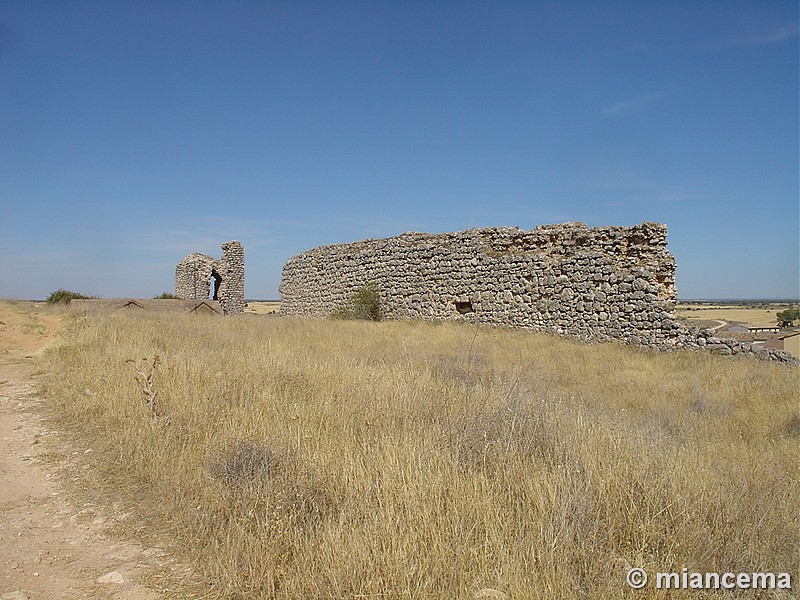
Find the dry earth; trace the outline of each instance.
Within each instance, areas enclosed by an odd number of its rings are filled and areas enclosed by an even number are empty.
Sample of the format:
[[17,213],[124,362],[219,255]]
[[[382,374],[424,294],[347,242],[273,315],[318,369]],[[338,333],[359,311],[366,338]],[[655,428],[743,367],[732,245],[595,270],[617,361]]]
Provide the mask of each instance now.
[[161,547],[146,547],[134,542],[109,536],[109,529],[116,519],[89,503],[80,504],[64,481],[71,457],[86,450],[70,448],[57,432],[50,430],[40,415],[43,400],[36,395],[32,364],[35,353],[56,339],[63,320],[44,307],[33,303],[0,302],[0,600],[25,600],[93,598],[124,600],[153,600],[167,597],[170,585],[186,568]]

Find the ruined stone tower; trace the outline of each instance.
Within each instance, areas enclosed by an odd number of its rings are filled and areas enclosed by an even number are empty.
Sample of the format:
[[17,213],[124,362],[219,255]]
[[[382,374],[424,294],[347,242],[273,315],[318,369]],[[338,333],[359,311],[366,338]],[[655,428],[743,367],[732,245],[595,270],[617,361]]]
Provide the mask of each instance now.
[[176,296],[181,299],[194,300],[203,300],[210,299],[219,301],[223,314],[230,315],[241,315],[244,311],[244,252],[242,244],[236,240],[222,244],[223,256],[218,261],[208,255],[200,253],[192,253],[183,258],[176,267]]

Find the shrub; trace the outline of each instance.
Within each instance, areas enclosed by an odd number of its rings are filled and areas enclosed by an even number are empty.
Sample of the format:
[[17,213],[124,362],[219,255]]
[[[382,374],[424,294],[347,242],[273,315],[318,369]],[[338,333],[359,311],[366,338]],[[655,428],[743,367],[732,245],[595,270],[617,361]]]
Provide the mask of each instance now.
[[177,295],[167,292],[163,292],[162,294],[155,296],[154,295],[154,299],[179,299]]
[[98,296],[86,295],[72,291],[66,290],[62,288],[51,293],[46,300],[47,304],[67,303],[74,299],[93,299]]
[[259,479],[265,479],[269,477],[278,465],[280,460],[279,456],[266,445],[257,445],[248,441],[240,441],[230,450],[214,462],[211,468],[211,473],[214,478],[223,482],[230,487],[252,483]]
[[778,324],[783,327],[790,327],[794,325],[794,321],[800,320],[800,308],[796,307],[793,307],[777,313],[776,315]]
[[360,320],[379,321],[382,319],[382,315],[380,295],[380,289],[377,283],[371,282],[364,285],[355,292],[351,297],[348,303],[333,313],[334,318]]

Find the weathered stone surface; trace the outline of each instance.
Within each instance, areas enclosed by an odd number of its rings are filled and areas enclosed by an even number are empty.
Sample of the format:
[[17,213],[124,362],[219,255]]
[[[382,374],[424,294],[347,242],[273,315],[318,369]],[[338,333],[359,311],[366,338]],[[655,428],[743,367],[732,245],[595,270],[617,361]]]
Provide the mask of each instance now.
[[212,275],[216,261],[211,256],[200,253],[192,253],[183,258],[176,267],[176,296],[181,299],[191,300],[200,299],[209,299]]
[[[347,302],[358,289],[370,282],[380,287],[383,315],[388,319],[455,320],[502,325],[561,334],[585,340],[615,340],[662,349],[693,348],[714,344],[708,332],[692,331],[673,316],[677,296],[674,284],[675,260],[667,249],[667,225],[646,222],[632,227],[587,227],[583,222],[541,226],[528,231],[513,227],[483,228],[448,234],[406,233],[396,237],[319,247],[290,258],[284,266],[280,288],[282,315],[327,317]],[[736,347],[727,346],[733,354],[753,352],[749,346],[737,343]],[[785,360],[784,355],[770,352],[769,359]]]
[[[633,227],[588,227],[580,222],[543,226],[530,231],[509,227],[490,228],[443,234],[407,233],[397,237],[316,248],[290,259],[285,266],[280,290],[283,314],[322,317],[330,315],[362,285],[374,281],[381,289],[384,315],[391,319],[462,320],[555,331],[591,339],[618,339],[629,341],[646,333],[663,339],[661,314],[671,315],[675,300],[673,256],[666,249],[666,226],[650,222]],[[641,322],[651,323],[645,332],[625,314],[633,309],[645,315]],[[652,299],[646,303],[644,289],[653,289]]]
[[[242,244],[236,240],[222,244],[223,256],[217,261],[207,254],[194,253],[187,256],[179,262],[176,268],[176,297],[186,300],[218,300],[223,313],[227,315],[241,315],[244,311],[244,252]],[[212,291],[211,281],[215,283]]]

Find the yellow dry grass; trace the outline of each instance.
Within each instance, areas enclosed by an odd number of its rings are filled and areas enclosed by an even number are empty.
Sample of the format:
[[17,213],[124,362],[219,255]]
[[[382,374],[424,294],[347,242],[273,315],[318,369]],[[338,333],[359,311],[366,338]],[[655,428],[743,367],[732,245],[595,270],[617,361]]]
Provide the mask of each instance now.
[[790,305],[782,304],[769,305],[765,308],[762,304],[747,305],[725,304],[678,304],[675,311],[675,315],[689,321],[708,321],[719,320],[738,323],[748,326],[777,326],[777,313],[790,307]]
[[245,310],[245,314],[256,314],[260,315],[269,314],[277,314],[280,310],[280,301],[248,301]]
[[[171,535],[196,562],[210,583],[209,598],[429,598],[470,599],[482,588],[498,589],[512,598],[664,598],[664,592],[650,587],[635,594],[624,585],[624,562],[653,571],[779,571],[800,576],[800,418],[796,369],[754,360],[685,352],[658,354],[616,345],[587,345],[531,333],[465,325],[392,322],[305,321],[282,318],[112,314],[76,317],[63,341],[41,358],[43,391],[51,402],[54,420],[96,450],[83,456],[107,497],[128,506],[142,530]],[[135,371],[153,375],[148,395]],[[712,590],[704,598],[728,596]]]

